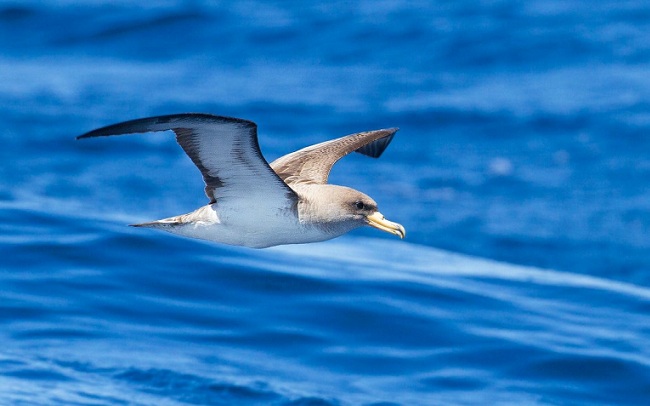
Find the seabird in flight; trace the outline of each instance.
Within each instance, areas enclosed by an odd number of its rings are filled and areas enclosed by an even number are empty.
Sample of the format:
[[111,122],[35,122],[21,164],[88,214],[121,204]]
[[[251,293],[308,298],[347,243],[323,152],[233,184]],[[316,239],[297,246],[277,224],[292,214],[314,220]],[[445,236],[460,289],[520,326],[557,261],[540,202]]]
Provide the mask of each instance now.
[[164,131],[170,130],[175,133],[177,141],[202,174],[209,203],[190,213],[132,226],[154,228],[189,237],[248,247],[261,248],[285,244],[295,244],[322,241],[337,237],[363,225],[368,225],[404,238],[405,230],[403,226],[385,219],[372,198],[352,188],[327,183],[331,168],[339,159],[353,151],[375,158],[379,157],[391,141],[398,128],[362,132],[310,146],[279,158],[269,165],[260,152],[257,136],[257,125],[249,120],[197,113],[187,113],[161,116],[132,120],[100,128],[81,135],[76,139],[115,135]]

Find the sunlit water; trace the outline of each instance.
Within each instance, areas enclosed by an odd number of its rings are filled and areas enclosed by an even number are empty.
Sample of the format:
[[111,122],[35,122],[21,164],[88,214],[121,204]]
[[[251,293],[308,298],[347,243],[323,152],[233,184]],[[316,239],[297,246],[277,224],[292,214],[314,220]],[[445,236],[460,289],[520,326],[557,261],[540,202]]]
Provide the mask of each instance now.
[[[148,7],[137,2],[25,2],[0,5],[0,93],[3,147],[0,154],[0,403],[22,405],[234,405],[645,404],[650,394],[650,209],[649,112],[650,7],[644,2],[337,2],[288,6],[279,2],[207,3],[171,1]],[[255,250],[205,243],[125,226],[190,211],[206,202],[199,173],[168,133],[75,142],[74,137],[95,127],[139,116],[196,111],[247,118],[259,124],[261,146],[268,161],[308,144],[358,131],[397,126],[402,128],[380,160],[350,155],[335,167],[330,181],[355,187],[373,196],[386,216],[407,228],[405,241],[369,228],[329,242]]]

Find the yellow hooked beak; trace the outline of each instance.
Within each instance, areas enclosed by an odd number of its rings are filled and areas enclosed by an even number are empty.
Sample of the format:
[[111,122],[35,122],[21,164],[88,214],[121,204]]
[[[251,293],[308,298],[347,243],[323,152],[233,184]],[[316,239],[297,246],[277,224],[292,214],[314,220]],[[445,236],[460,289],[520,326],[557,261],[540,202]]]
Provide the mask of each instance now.
[[406,235],[406,231],[402,225],[386,220],[380,212],[376,212],[372,214],[367,216],[367,224],[378,229],[394,234],[398,236],[403,239]]

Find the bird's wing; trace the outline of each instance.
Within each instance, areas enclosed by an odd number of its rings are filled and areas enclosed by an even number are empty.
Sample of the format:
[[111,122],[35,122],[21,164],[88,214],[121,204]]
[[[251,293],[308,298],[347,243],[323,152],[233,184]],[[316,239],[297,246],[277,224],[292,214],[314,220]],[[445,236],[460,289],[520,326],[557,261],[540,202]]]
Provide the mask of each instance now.
[[281,157],[271,163],[271,167],[286,184],[299,183],[326,184],[332,166],[341,158],[353,151],[372,157],[377,158],[381,155],[393,138],[397,128],[392,128],[358,133],[310,146]]
[[255,203],[266,203],[277,202],[283,205],[296,203],[297,195],[270,167],[260,152],[257,136],[257,127],[255,123],[246,120],[205,114],[187,113],[145,118],[115,124],[91,131],[76,138],[78,139],[95,137],[171,130],[176,134],[177,141],[201,172],[206,185],[205,192],[212,204],[218,199],[232,199],[261,197]]

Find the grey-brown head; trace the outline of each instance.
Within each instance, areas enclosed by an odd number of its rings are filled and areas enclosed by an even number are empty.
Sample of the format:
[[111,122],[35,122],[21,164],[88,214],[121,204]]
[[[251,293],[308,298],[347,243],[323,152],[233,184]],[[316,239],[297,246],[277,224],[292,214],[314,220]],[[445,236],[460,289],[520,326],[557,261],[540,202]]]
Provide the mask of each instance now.
[[402,225],[386,220],[382,214],[378,211],[377,204],[372,198],[352,188],[328,184],[324,185],[315,185],[311,184],[301,186],[300,193],[303,197],[303,201],[299,204],[299,213],[301,221],[310,222],[329,229],[333,231],[336,230],[341,234],[364,225],[368,225],[396,235],[401,238],[405,238],[405,230]]

